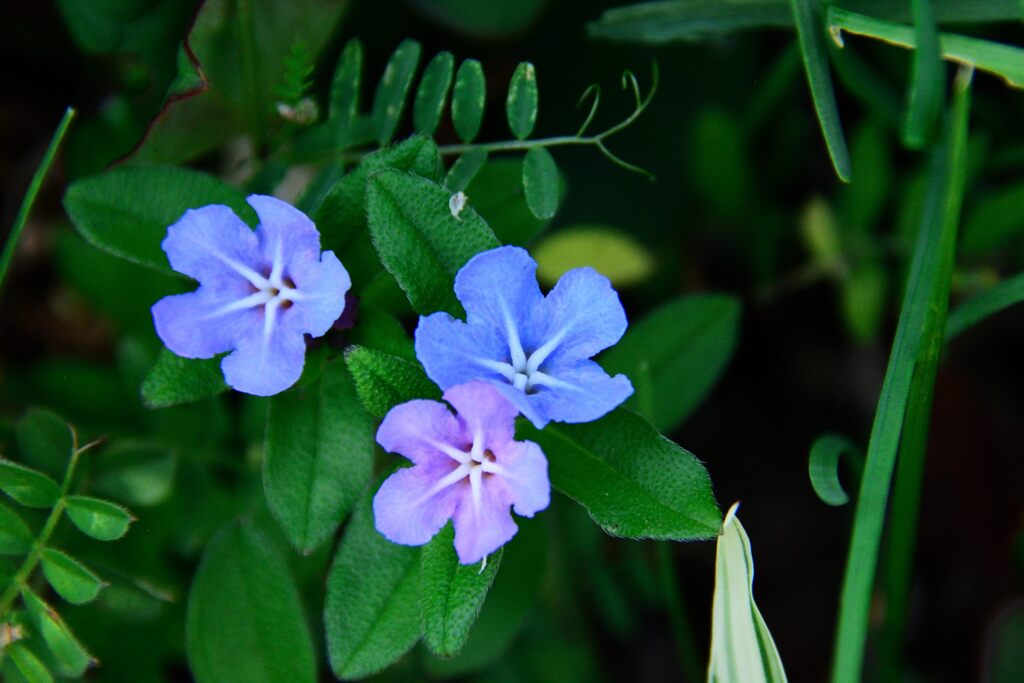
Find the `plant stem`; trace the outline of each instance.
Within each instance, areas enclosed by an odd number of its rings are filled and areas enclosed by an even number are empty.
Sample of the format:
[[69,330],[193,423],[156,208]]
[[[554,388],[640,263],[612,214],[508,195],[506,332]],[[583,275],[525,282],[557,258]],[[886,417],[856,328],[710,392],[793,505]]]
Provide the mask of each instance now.
[[13,257],[17,243],[24,228],[29,214],[46,175],[55,157],[61,143],[75,114],[75,110],[69,107],[65,112],[54,134],[41,162],[32,179],[21,205],[15,221],[0,258],[0,290]]
[[42,551],[46,546],[61,517],[66,505],[66,498],[71,485],[80,455],[92,445],[90,444],[80,449],[75,442],[61,488],[60,496],[51,511],[31,550],[16,573],[0,598],[0,619],[4,618],[21,589],[25,587],[32,572],[40,560]]
[[667,542],[655,542],[663,598],[669,617],[680,663],[685,680],[697,682],[703,678],[701,659],[695,645],[693,631],[691,627],[683,597],[680,590],[675,568],[671,554],[671,544]]

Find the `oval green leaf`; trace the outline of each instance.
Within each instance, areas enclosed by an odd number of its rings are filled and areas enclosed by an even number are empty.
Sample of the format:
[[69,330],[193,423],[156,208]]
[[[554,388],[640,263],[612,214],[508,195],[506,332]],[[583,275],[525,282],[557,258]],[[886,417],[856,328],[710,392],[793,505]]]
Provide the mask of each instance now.
[[193,402],[214,396],[227,391],[228,387],[224,381],[220,358],[202,359],[188,359],[178,356],[166,348],[161,349],[156,362],[143,381],[141,391],[143,400],[148,407],[159,408]]
[[94,660],[87,650],[81,645],[65,623],[54,609],[29,590],[22,589],[22,598],[36,631],[40,634],[59,666],[61,675],[74,678],[80,677]]
[[418,599],[419,581],[419,549],[390,543],[375,530],[370,495],[356,509],[340,544],[328,578],[324,620],[329,658],[335,674],[343,679],[360,678],[384,669],[408,651],[420,637],[421,623]]
[[483,119],[486,96],[486,84],[483,69],[479,61],[467,58],[460,66],[456,75],[452,98],[452,120],[457,135],[463,142],[468,143],[472,142],[478,133]]
[[71,520],[83,533],[97,540],[106,541],[116,540],[124,536],[134,518],[126,509],[111,502],[95,498],[83,496],[69,496],[66,501],[66,510]]
[[383,76],[377,87],[372,108],[372,122],[378,144],[383,147],[392,139],[405,106],[408,93],[420,58],[421,45],[415,40],[407,39],[398,46],[387,63]]
[[363,61],[363,50],[361,42],[357,39],[351,39],[346,44],[337,62],[331,85],[329,105],[329,124],[333,127],[338,144],[344,147],[350,139],[354,122],[358,114],[359,99]]
[[24,555],[31,549],[34,538],[28,526],[17,513],[4,505],[0,504],[0,555]]
[[596,522],[609,534],[634,539],[688,540],[711,538],[718,534],[722,519],[712,493],[710,479],[702,464],[690,453],[664,437],[638,415],[620,408],[597,421],[585,424],[550,425],[541,431],[524,422],[519,431],[523,437],[540,445],[548,459],[550,480],[553,486],[585,507]]
[[266,446],[263,468],[263,483],[268,505],[296,550],[309,554],[332,535],[368,484],[372,474],[374,447],[374,423],[362,406],[343,362],[329,362],[318,379],[295,390],[281,393],[271,399],[267,419]]
[[414,101],[413,119],[416,131],[428,135],[433,135],[440,121],[452,82],[454,67],[454,56],[449,52],[440,52],[427,65],[421,78]]
[[20,504],[30,507],[48,508],[53,506],[60,496],[60,488],[52,479],[42,473],[11,461],[0,459],[0,489]]
[[221,683],[225,681],[245,681],[249,683],[315,683],[317,676],[313,643],[298,591],[285,561],[265,539],[245,523],[232,523],[218,533],[207,547],[193,582],[188,601],[186,626],[187,652],[191,672],[198,683]]
[[534,147],[529,150],[523,160],[522,182],[527,205],[535,217],[542,220],[550,219],[555,215],[559,204],[559,180],[557,167],[551,154],[544,147]]
[[538,264],[538,279],[544,284],[553,286],[561,276],[571,269],[588,266],[609,278],[614,287],[620,288],[638,285],[652,276],[656,264],[654,255],[627,233],[610,226],[598,225],[576,225],[558,231],[537,244],[533,254]]
[[44,548],[41,554],[41,561],[43,572],[48,582],[61,597],[74,604],[85,604],[95,599],[104,584],[94,573],[72,557],[58,550],[50,548]]
[[510,84],[506,104],[506,113],[510,129],[515,137],[521,140],[527,138],[532,132],[536,121],[538,105],[538,93],[534,66],[528,62],[522,62],[517,67],[513,74]]
[[53,679],[48,669],[39,659],[24,643],[16,641],[4,647],[4,655],[13,665],[18,674],[28,683],[52,683]]
[[359,398],[369,413],[375,417],[382,418],[396,405],[413,399],[422,398],[439,400],[441,396],[440,390],[428,377],[419,363],[386,352],[355,346],[346,351],[345,360],[354,380]]

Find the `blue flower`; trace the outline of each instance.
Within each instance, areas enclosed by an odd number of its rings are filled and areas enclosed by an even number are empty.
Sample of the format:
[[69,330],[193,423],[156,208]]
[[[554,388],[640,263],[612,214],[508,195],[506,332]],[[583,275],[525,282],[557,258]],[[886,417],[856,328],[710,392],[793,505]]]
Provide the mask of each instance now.
[[606,278],[590,268],[577,268],[566,273],[546,297],[541,293],[535,275],[536,263],[523,248],[503,247],[477,254],[457,273],[454,290],[468,313],[465,323],[443,312],[421,317],[415,334],[416,354],[431,379],[444,389],[478,379],[489,381],[539,429],[552,420],[573,423],[592,421],[611,411],[633,393],[632,385],[624,375],[610,377],[590,357],[619,341],[628,324],[620,300]]
[[322,336],[342,313],[350,283],[349,275],[332,251],[320,252],[319,234],[311,221],[299,210],[271,196],[252,195],[246,199],[256,212],[260,222],[254,232],[228,206],[212,205],[188,211],[170,227],[162,245],[173,269],[199,281],[200,287],[192,293],[165,297],[151,308],[157,333],[171,351],[185,358],[208,358],[230,351],[221,364],[226,383],[240,391],[261,396],[277,394],[294,384],[301,375],[306,347],[303,335]]

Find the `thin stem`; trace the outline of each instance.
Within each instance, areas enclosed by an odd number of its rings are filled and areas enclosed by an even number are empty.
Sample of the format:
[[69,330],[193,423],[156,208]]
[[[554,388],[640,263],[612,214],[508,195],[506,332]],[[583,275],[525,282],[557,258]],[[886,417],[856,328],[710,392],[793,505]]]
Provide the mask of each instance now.
[[683,597],[680,590],[675,568],[671,554],[671,544],[667,542],[655,542],[658,564],[662,585],[662,594],[669,617],[680,663],[685,681],[700,681],[703,677],[701,658],[698,653]]
[[0,599],[0,618],[4,617],[22,588],[26,587],[28,579],[40,560],[42,551],[46,546],[61,517],[66,505],[66,498],[71,485],[80,455],[99,442],[93,442],[81,448],[77,448],[77,436],[74,444],[59,496],[31,550],[14,576],[9,583]]
[[61,143],[75,114],[75,110],[69,107],[65,112],[39,166],[34,174],[22,203],[15,221],[0,258],[0,289],[2,289],[3,282],[10,264],[13,258],[17,243],[24,228],[28,217],[44,179],[55,157]]

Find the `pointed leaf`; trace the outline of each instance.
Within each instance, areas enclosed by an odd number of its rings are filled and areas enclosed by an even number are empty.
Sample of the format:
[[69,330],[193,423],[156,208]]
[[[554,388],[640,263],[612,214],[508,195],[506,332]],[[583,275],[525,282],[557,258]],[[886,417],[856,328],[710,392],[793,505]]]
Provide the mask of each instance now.
[[486,84],[482,66],[478,60],[469,59],[462,62],[457,72],[452,97],[452,119],[455,130],[459,138],[466,143],[472,142],[478,134],[483,118],[486,95]]
[[347,42],[338,60],[331,85],[329,111],[329,124],[334,127],[337,141],[343,146],[349,141],[354,123],[358,114],[359,99],[363,62],[363,50],[361,42],[354,38]]
[[130,513],[124,508],[111,502],[95,498],[83,496],[71,496],[66,499],[66,510],[71,520],[82,532],[95,539],[105,541],[119,540],[126,533],[133,519]]
[[332,535],[371,480],[374,452],[374,423],[361,404],[344,364],[339,360],[327,365],[318,379],[296,390],[282,393],[272,398],[268,412],[263,481],[268,504],[291,542],[299,551],[309,554]]
[[440,400],[441,395],[440,390],[426,375],[421,364],[381,351],[357,346],[351,348],[346,352],[345,359],[355,381],[356,390],[361,401],[372,416],[382,419],[392,407],[401,403],[419,398]]
[[482,149],[475,149],[462,154],[452,165],[447,174],[445,184],[452,192],[463,191],[486,163],[489,155],[487,151]]
[[36,467],[52,476],[61,476],[69,461],[74,444],[74,436],[71,426],[53,412],[42,409],[32,409],[17,423],[16,434],[19,450],[24,460],[30,465]]
[[27,525],[16,512],[4,505],[0,504],[0,555],[22,555],[28,553],[32,546],[34,537]]
[[463,311],[453,292],[454,277],[460,268],[475,254],[498,246],[498,241],[488,226],[471,207],[467,206],[457,217],[449,209],[450,191],[430,180],[393,170],[384,170],[369,178],[367,190],[367,216],[373,243],[384,265],[394,276],[417,312],[427,314],[442,310],[458,315]]
[[540,445],[548,459],[550,480],[553,486],[585,507],[597,523],[609,534],[629,538],[650,538],[668,540],[689,540],[715,537],[722,519],[713,496],[707,471],[694,456],[660,434],[638,415],[620,408],[597,421],[585,424],[550,425],[541,432],[524,422],[519,429],[523,437]]
[[213,204],[226,204],[245,220],[254,222],[254,212],[245,202],[244,193],[212,176],[183,168],[130,166],[120,168],[75,182],[68,189],[64,197],[64,206],[76,229],[93,245],[117,256],[166,273],[176,274],[170,267],[161,246],[169,225],[177,221],[187,209]]
[[52,479],[37,471],[11,461],[0,459],[0,489],[19,503],[26,506],[46,508],[51,507],[55,504],[60,496],[60,488]]
[[146,376],[141,387],[142,399],[148,407],[159,408],[193,402],[217,395],[228,390],[220,365],[222,358],[200,359],[188,359],[178,356],[166,348],[162,348],[153,367]]
[[497,572],[502,556],[502,548],[487,557],[485,566],[460,564],[454,549],[454,532],[450,523],[421,550],[419,599],[422,616],[424,639],[428,647],[436,654],[443,657],[453,656],[461,650],[478,615]]
[[370,496],[368,495],[357,508],[341,542],[328,577],[324,620],[329,658],[335,674],[342,678],[358,678],[380,671],[398,659],[413,646],[420,636],[421,628],[418,599],[419,579],[419,549],[392,544],[375,530]]
[[22,589],[22,600],[28,611],[31,621],[60,666],[61,673],[69,677],[80,677],[94,659],[78,641],[56,611],[29,590]]
[[506,113],[510,129],[515,137],[521,140],[527,138],[533,130],[537,115],[538,103],[538,93],[534,66],[528,62],[522,62],[517,67],[513,74],[510,84],[506,104]]
[[47,668],[24,643],[16,641],[4,647],[3,653],[27,683],[52,683],[53,679]]
[[313,643],[298,590],[286,562],[269,542],[245,523],[231,523],[217,534],[207,547],[194,579],[188,600],[186,627],[188,662],[197,683],[221,683],[225,681],[244,681],[248,683],[315,683],[317,676]]
[[43,548],[41,555],[41,560],[43,572],[48,582],[61,597],[74,604],[84,604],[92,601],[97,596],[103,585],[102,581],[91,571],[82,564],[67,554],[51,548]]
[[402,113],[405,107],[407,95],[420,59],[421,47],[418,42],[410,39],[402,42],[391,56],[376,91],[372,111],[373,126],[379,145],[386,145],[393,137]]
[[414,126],[417,131],[426,135],[433,135],[440,121],[452,82],[454,67],[454,58],[450,52],[440,52],[428,64],[421,78],[414,102]]
[[526,200],[528,206],[535,217],[542,220],[550,219],[555,215],[559,204],[559,180],[557,167],[550,153],[544,147],[534,147],[529,150],[525,156],[523,162],[522,182]]

